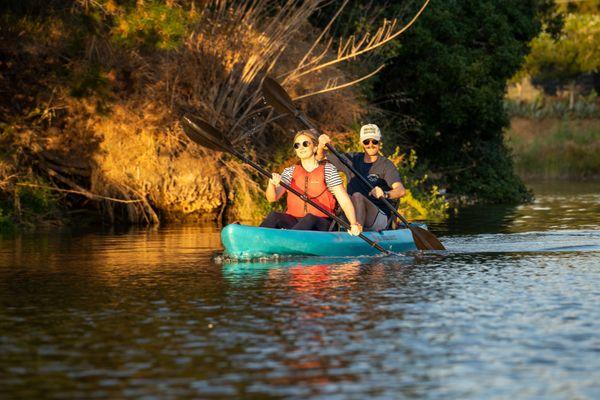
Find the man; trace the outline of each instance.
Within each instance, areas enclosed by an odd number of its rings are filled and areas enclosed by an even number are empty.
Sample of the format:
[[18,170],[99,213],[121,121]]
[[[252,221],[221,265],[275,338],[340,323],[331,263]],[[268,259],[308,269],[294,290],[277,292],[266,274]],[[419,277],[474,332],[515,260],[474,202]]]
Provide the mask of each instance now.
[[[350,196],[355,209],[357,222],[361,224],[364,230],[370,230],[377,231],[385,229],[392,212],[380,199],[396,200],[405,195],[406,191],[401,182],[397,167],[388,159],[380,155],[382,135],[378,126],[373,124],[368,124],[361,127],[360,132],[360,139],[364,152],[356,153],[346,153],[345,155],[351,162],[354,169],[369,181],[373,187],[372,191],[345,165],[334,154],[330,154],[327,158],[338,170],[345,173],[348,180],[347,192]],[[319,137],[319,143],[317,149],[317,160],[325,158],[324,150],[327,144],[331,141],[328,135],[324,134]],[[391,201],[394,206],[396,202]]]

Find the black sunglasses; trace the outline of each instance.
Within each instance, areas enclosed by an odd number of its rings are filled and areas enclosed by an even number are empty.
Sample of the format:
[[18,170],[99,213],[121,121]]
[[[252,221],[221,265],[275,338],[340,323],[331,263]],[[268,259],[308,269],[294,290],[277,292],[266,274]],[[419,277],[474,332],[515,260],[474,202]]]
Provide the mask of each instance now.
[[304,147],[308,147],[309,145],[309,141],[305,141],[301,142],[297,142],[293,144],[294,149],[299,149],[301,145]]
[[369,145],[371,142],[373,145],[377,145],[379,144],[379,140],[371,139],[365,139],[362,143],[365,145]]

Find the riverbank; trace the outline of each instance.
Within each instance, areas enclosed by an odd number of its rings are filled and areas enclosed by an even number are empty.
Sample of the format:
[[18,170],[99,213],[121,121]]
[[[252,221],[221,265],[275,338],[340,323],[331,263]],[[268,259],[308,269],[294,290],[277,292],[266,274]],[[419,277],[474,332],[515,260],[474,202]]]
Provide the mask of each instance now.
[[595,180],[600,179],[600,126],[600,118],[576,119],[554,117],[541,119],[527,118],[513,118],[505,136],[508,145],[513,151],[515,167],[518,174],[525,180],[546,179],[574,179]]

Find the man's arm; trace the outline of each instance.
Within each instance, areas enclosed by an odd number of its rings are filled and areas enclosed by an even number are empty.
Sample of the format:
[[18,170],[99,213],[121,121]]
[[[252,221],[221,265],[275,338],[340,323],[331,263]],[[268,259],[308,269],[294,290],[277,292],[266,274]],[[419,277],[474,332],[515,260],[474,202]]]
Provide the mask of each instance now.
[[398,199],[402,197],[406,194],[406,190],[402,184],[400,178],[400,176],[396,167],[391,161],[387,160],[387,161],[384,173],[384,178],[386,182],[392,189],[386,193],[379,187],[375,187],[370,193],[373,197],[378,198],[385,197],[388,199]]

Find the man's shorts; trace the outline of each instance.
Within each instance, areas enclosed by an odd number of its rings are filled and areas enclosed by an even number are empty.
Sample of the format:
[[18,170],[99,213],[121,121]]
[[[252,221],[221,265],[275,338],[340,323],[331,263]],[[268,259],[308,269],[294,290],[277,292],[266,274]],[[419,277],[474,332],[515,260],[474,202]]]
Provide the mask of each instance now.
[[386,228],[388,221],[388,217],[385,213],[380,210],[379,211],[379,212],[370,226],[365,226],[364,228],[365,230],[376,231],[384,230]]

